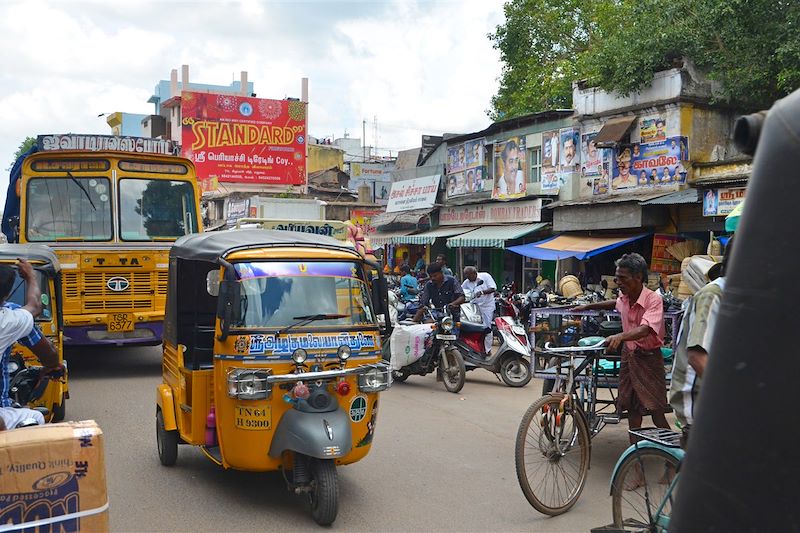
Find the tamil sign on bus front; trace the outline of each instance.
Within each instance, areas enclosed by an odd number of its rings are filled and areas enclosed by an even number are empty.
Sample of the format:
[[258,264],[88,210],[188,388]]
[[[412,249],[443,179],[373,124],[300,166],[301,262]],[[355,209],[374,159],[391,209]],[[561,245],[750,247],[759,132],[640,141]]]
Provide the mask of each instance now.
[[262,185],[305,185],[306,176],[306,103],[293,100],[273,100],[248,97],[232,94],[217,94],[183,91],[181,99],[182,125],[182,154],[194,162],[199,180],[215,178],[220,182],[252,183]]

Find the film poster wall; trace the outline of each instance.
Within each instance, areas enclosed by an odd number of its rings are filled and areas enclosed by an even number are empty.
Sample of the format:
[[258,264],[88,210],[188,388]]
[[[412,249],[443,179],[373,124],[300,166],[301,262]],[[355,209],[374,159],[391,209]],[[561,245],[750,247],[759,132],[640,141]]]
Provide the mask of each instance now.
[[495,142],[494,147],[494,179],[492,191],[492,198],[498,200],[508,200],[527,196],[527,171],[525,137],[518,136]]
[[591,129],[565,128],[542,133],[542,182],[541,187],[543,191],[556,191],[567,183],[573,175],[578,175],[580,179],[580,196],[596,196],[642,188],[648,188],[680,184],[685,182],[689,158],[688,138],[684,136],[667,136],[667,119],[663,117],[649,117],[638,120],[639,142],[623,145],[616,149],[603,149],[596,146],[595,141],[601,125]]
[[491,190],[491,182],[485,162],[485,138],[479,138],[448,147],[447,156],[446,189],[447,197],[451,198],[475,193],[479,193]]

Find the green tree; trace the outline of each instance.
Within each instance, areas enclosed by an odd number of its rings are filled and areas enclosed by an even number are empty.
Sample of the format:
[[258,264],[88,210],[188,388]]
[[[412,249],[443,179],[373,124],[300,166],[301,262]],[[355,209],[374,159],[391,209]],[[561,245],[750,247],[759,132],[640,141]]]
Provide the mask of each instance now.
[[763,108],[800,86],[800,3],[796,0],[567,0],[512,0],[505,5],[506,21],[489,36],[500,53],[504,65],[497,94],[492,100],[491,115],[494,119],[571,105],[571,81],[584,80],[592,85],[629,95],[650,83],[654,73],[677,65],[682,57],[690,58],[701,71],[721,85],[716,100],[748,108]]
[[7,169],[10,170],[13,165],[19,157],[22,154],[28,150],[37,143],[37,138],[28,136],[19,146],[13,156],[11,163]]

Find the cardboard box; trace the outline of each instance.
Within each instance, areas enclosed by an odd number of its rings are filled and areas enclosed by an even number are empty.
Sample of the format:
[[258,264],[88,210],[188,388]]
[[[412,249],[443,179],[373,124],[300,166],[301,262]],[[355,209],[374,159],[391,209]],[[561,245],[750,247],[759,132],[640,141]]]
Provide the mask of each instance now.
[[46,425],[0,432],[0,527],[25,524],[25,531],[97,532],[108,531],[108,504],[102,431],[93,420]]

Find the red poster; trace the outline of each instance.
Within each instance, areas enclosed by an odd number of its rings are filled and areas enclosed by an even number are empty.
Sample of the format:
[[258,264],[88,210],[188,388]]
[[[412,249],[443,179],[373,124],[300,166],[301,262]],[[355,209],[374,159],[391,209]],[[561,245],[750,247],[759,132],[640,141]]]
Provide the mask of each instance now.
[[182,154],[196,164],[198,180],[217,178],[218,182],[254,183],[264,185],[304,185],[306,180],[306,104],[299,101],[261,99],[228,94],[214,94],[183,91],[181,104],[182,118]]

